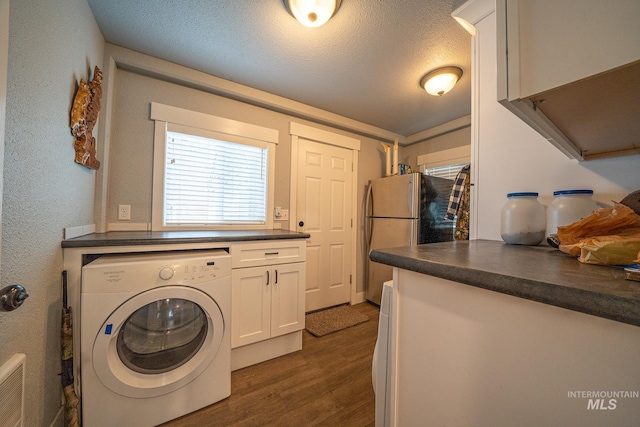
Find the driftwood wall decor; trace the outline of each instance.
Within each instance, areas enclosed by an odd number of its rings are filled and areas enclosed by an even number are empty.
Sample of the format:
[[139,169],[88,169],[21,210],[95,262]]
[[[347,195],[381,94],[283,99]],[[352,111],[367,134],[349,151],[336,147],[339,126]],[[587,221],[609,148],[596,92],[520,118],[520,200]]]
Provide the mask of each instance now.
[[72,107],[70,125],[72,134],[75,138],[74,149],[75,147],[75,162],[96,170],[100,168],[100,163],[96,157],[96,141],[92,134],[93,129],[97,121],[100,108],[100,101],[102,93],[101,83],[103,75],[101,70],[96,66],[94,70],[94,75],[92,80],[87,83],[81,80]]

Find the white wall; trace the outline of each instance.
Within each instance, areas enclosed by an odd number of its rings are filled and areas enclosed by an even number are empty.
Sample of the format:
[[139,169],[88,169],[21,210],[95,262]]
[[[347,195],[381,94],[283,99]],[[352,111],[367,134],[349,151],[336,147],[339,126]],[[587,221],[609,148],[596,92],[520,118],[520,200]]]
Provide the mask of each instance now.
[[70,111],[78,80],[87,78],[95,65],[101,66],[104,42],[86,0],[29,1],[11,0],[10,5],[9,30],[9,53],[2,223],[2,287],[16,282],[25,286],[30,296],[19,310],[0,314],[0,365],[17,352],[27,353],[25,426],[45,426],[53,422],[60,407],[60,338],[62,253],[60,245],[65,227],[93,223],[94,172],[74,163],[73,138],[69,130]]
[[491,13],[476,25],[477,35],[475,39],[477,55],[473,65],[473,72],[478,73],[474,89],[477,93],[477,105],[473,105],[472,117],[477,118],[475,125],[477,136],[473,148],[475,157],[473,165],[476,169],[475,198],[477,209],[477,238],[483,239],[500,240],[500,209],[505,202],[507,192],[535,191],[540,193],[540,201],[547,206],[552,201],[554,190],[573,189],[594,189],[594,199],[600,202],[610,204],[612,200],[618,201],[632,191],[640,188],[640,155],[597,160],[581,163],[568,158],[514,115],[496,101],[496,32],[495,13]]
[[[131,204],[131,223],[144,224],[151,221],[152,162],[153,150],[153,123],[149,118],[149,105],[152,101],[279,130],[279,142],[276,149],[275,204],[284,208],[289,208],[291,164],[291,139],[289,133],[289,122],[295,121],[362,140],[359,156],[358,192],[357,196],[358,212],[356,218],[358,228],[357,267],[357,292],[363,292],[363,267],[366,254],[362,242],[362,209],[366,185],[370,179],[383,176],[383,157],[379,154],[380,141],[326,126],[312,123],[292,116],[178,84],[118,68],[112,77],[114,89],[112,121],[107,124],[110,134],[106,212],[107,223],[117,223],[117,204]],[[175,64],[165,63],[154,58],[154,66],[164,66],[167,71],[177,69]],[[179,72],[187,76],[195,71],[183,67]],[[107,45],[105,64],[109,59],[111,46]],[[286,222],[281,222],[283,228],[296,228]],[[132,55],[138,55],[144,62],[147,56],[128,51]]]
[[456,157],[462,153],[467,156],[470,156],[471,150],[471,128],[467,126],[460,129],[450,132],[404,147],[400,151],[400,163],[410,164],[414,172],[418,172],[419,168],[417,162],[417,156],[428,154],[433,154],[432,158],[440,160],[446,159],[454,153]]
[[[363,207],[368,180],[384,176],[384,154],[379,140],[328,126],[315,123],[267,108],[263,108],[213,93],[203,85],[175,83],[179,81],[200,81],[215,77],[125,49],[107,44],[104,61],[106,65],[115,58],[117,63],[123,57],[141,67],[115,67],[108,79],[113,86],[111,119],[104,122],[105,129],[101,128],[100,137],[106,132],[110,134],[109,154],[105,161],[108,178],[105,201],[97,200],[97,213],[104,208],[106,224],[143,226],[151,221],[152,160],[153,150],[153,123],[149,118],[149,105],[152,101],[276,129],[280,132],[276,150],[275,206],[289,208],[291,166],[290,161],[291,151],[289,129],[289,122],[295,121],[361,140],[357,184],[357,249],[356,292],[364,291],[364,266],[367,256],[363,235],[364,229]],[[451,146],[470,145],[470,129],[466,127],[400,149],[400,159],[416,167],[416,155],[441,150]],[[117,204],[131,204],[131,222],[117,221]],[[131,70],[135,68],[153,69],[153,76]],[[293,225],[281,221],[282,228],[296,229]]]

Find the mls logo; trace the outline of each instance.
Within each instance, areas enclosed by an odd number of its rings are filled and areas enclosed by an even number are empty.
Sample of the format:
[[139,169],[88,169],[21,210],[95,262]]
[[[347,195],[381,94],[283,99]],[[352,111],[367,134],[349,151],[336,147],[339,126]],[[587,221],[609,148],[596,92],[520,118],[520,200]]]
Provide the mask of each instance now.
[[615,410],[617,406],[617,399],[609,399],[607,404],[605,403],[605,399],[588,399],[587,410]]

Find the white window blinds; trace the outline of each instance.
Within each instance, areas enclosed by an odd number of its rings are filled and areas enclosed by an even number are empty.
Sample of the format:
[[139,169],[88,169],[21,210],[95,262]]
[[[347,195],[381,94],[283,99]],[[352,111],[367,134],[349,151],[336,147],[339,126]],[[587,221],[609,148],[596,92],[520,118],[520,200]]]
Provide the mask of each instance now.
[[267,146],[257,146],[203,137],[189,134],[167,131],[165,163],[164,220],[165,225],[220,225],[265,224],[267,219],[268,151]]
[[431,168],[427,168],[424,173],[426,175],[453,180],[455,179],[457,175],[460,171],[467,163],[462,163],[460,164],[456,164]]

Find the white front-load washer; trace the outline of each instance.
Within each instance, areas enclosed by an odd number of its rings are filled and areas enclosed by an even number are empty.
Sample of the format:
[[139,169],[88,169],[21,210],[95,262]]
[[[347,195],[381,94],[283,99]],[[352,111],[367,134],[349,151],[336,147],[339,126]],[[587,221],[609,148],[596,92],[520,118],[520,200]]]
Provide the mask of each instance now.
[[208,250],[145,254],[105,255],[84,266],[82,270],[80,317],[80,389],[83,426],[154,426],[222,400],[230,395],[230,355],[231,263],[229,254],[223,250]]

